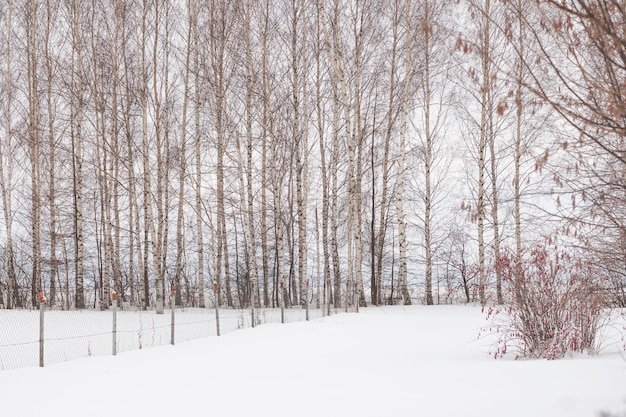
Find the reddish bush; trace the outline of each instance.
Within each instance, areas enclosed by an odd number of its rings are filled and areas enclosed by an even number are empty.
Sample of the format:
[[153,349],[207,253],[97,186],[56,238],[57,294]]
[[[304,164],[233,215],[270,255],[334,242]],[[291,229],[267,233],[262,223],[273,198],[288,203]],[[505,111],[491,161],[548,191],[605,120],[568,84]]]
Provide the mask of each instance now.
[[598,283],[591,270],[580,261],[554,246],[539,245],[530,252],[528,257],[520,260],[508,253],[504,254],[495,266],[502,274],[510,300],[508,304],[501,306],[491,306],[487,308],[487,318],[491,323],[490,330],[496,332],[498,337],[492,353],[496,358],[504,355],[509,351],[519,357],[555,359],[563,357],[567,352],[587,352],[591,354],[597,353],[599,332],[609,319],[603,307],[602,293],[599,289]]

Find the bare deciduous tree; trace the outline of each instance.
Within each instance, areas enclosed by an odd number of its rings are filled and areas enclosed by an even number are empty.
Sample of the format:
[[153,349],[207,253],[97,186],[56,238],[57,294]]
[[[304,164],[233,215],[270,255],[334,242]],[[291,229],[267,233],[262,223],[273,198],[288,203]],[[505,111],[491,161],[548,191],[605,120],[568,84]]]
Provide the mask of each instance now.
[[6,30],[5,49],[4,53],[7,58],[5,62],[4,86],[6,94],[3,122],[4,126],[4,137],[0,146],[0,191],[2,195],[2,206],[5,224],[6,236],[7,299],[6,308],[22,307],[22,300],[19,293],[16,271],[13,236],[13,211],[12,206],[13,184],[13,148],[14,144],[13,131],[13,122],[14,88],[12,59],[8,59],[12,56],[13,44],[13,1],[9,0],[4,18]]

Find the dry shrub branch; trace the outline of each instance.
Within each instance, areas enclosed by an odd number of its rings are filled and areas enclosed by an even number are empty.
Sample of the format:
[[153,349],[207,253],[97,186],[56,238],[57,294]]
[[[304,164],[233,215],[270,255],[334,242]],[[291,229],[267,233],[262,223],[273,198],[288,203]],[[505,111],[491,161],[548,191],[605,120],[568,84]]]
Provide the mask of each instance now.
[[506,251],[499,259],[495,267],[501,272],[509,294],[510,302],[505,305],[496,305],[487,307],[487,318],[490,323],[489,330],[497,334],[497,339],[491,354],[498,359],[508,353],[516,354],[516,358],[535,358],[558,359],[571,352],[597,353],[602,341],[602,330],[611,320],[610,311],[604,308],[602,285],[602,278],[596,274],[583,262],[549,242],[537,246],[529,252],[527,257],[519,259]]

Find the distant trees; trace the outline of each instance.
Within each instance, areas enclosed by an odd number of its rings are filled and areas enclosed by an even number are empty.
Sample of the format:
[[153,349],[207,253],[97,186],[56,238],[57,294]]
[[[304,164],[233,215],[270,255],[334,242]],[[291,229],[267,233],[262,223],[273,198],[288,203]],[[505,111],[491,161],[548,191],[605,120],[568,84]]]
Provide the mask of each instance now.
[[[167,288],[177,286],[176,304],[203,307],[209,302],[234,307],[255,303],[265,306],[327,301],[336,308],[423,300],[427,304],[453,299],[506,301],[499,272],[491,267],[503,247],[514,246],[518,258],[535,237],[529,221],[532,205],[554,212],[544,193],[538,203],[528,197],[533,187],[558,190],[561,221],[553,226],[593,250],[595,264],[608,266],[618,295],[624,281],[618,260],[623,258],[624,137],[622,91],[624,41],[620,27],[625,8],[613,1],[540,1],[526,8],[520,1],[468,0],[453,4],[438,1],[250,0],[170,3],[160,0],[85,2],[74,0],[7,0],[0,8],[0,19],[6,29],[1,38],[0,190],[2,194],[0,233],[0,306],[11,308],[36,304],[39,290],[61,308],[107,307],[113,289],[123,304],[164,311]],[[545,153],[547,108],[560,117],[559,147]],[[217,284],[216,299],[205,294],[206,282]],[[464,17],[457,26],[447,20],[454,13]],[[582,229],[597,231],[591,239]]]

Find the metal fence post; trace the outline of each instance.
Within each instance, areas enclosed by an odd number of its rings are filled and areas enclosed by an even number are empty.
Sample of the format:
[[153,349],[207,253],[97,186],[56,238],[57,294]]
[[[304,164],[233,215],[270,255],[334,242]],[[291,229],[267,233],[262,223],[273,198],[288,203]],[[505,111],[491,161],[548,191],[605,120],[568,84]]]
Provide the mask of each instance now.
[[282,279],[280,282],[280,297],[281,317],[281,323],[285,323],[285,309],[284,290],[284,282]]
[[327,299],[326,310],[327,308],[326,316],[330,316],[331,310],[331,280],[329,276],[327,279],[326,292],[327,290]]
[[324,278],[322,278],[322,283],[323,287],[322,292],[321,313],[323,318],[325,316],[326,308],[326,300],[327,294],[326,283],[326,279]]
[[219,314],[218,289],[219,291],[218,285],[216,280],[214,280],[213,283],[213,289],[215,296],[215,308],[216,328],[217,336],[220,336],[220,329]]
[[112,355],[115,356],[117,352],[117,294],[115,291],[111,291],[111,296],[113,320],[112,325]]
[[171,289],[170,299],[171,315],[171,345],[175,344],[175,307],[176,288],[175,284],[172,284]]
[[253,280],[251,280],[250,285],[250,296],[251,316],[251,327],[254,328],[255,326],[255,290],[254,286],[255,284]]
[[309,300],[308,296],[309,284],[309,279],[306,280],[304,296],[305,296],[306,318],[306,321],[309,321]]
[[44,367],[44,315],[46,299],[43,292],[39,292],[38,297],[39,302],[40,318],[40,325],[39,346],[39,367]]

